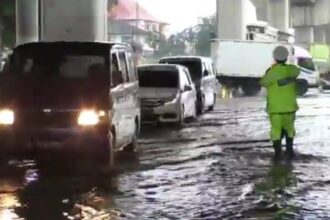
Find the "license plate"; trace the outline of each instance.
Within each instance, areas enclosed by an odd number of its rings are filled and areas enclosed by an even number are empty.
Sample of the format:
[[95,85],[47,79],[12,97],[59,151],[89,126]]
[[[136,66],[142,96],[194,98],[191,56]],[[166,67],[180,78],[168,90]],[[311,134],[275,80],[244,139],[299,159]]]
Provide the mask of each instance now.
[[37,147],[44,149],[50,149],[59,148],[63,145],[62,144],[61,142],[51,141],[37,141],[36,143]]

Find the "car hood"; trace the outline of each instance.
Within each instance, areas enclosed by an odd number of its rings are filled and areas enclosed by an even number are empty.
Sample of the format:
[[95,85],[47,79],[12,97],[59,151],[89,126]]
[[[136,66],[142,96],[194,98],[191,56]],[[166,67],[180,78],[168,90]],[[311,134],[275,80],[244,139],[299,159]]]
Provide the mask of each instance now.
[[140,88],[139,94],[141,99],[159,99],[172,97],[176,96],[176,94],[180,91],[176,88]]

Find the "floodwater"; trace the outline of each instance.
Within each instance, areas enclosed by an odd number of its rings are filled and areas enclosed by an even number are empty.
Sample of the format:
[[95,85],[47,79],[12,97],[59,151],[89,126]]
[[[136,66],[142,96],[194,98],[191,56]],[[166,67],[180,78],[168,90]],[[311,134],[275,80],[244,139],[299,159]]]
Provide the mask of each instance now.
[[117,170],[115,174],[109,175],[70,171],[62,161],[50,168],[39,166],[32,160],[14,160],[0,164],[0,219],[30,219],[34,220],[61,219],[142,219],[268,219],[330,219],[330,147],[330,94],[320,93],[315,90],[300,100],[300,110],[297,117],[297,135],[295,146],[298,157],[291,162],[284,160],[278,163],[272,163],[272,147],[268,139],[269,127],[266,114],[264,110],[265,105],[263,97],[220,99],[214,112],[209,112],[196,121],[187,124],[182,128],[165,126],[161,127],[149,126],[144,127],[139,141],[141,150],[138,155],[119,155],[117,159]]

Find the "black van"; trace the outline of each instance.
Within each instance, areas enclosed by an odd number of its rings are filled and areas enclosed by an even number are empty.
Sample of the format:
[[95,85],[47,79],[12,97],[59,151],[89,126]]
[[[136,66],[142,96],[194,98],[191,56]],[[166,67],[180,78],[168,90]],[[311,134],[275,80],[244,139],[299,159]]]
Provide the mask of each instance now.
[[216,103],[217,91],[217,81],[213,61],[209,58],[197,56],[176,56],[174,57],[167,57],[159,59],[159,63],[166,64],[175,64],[185,66],[189,71],[192,79],[196,87],[197,93],[197,113],[201,114],[206,110],[213,110]]
[[59,149],[64,152],[72,152],[76,155],[85,156],[107,164],[112,164],[114,151],[125,148],[130,150],[134,150],[140,127],[140,104],[138,98],[138,79],[131,48],[125,45],[108,43],[86,42],[51,42],[47,43],[40,42],[27,44],[16,47],[0,77],[0,150],[15,152],[28,152],[34,149]]

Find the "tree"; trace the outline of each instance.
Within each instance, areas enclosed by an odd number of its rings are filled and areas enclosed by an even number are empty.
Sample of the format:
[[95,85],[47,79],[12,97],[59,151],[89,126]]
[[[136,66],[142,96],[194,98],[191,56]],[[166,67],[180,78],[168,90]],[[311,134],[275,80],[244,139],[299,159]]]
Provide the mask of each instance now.
[[0,0],[0,28],[2,27],[2,31],[0,29],[0,34],[2,32],[3,44],[5,46],[6,46],[10,47],[14,45],[15,41],[15,1],[13,0]]
[[208,17],[205,17],[201,18],[201,22],[200,23],[197,27],[196,38],[196,52],[198,55],[205,56],[210,56],[211,50],[211,39],[215,37],[216,27],[216,16],[212,16]]
[[147,36],[147,39],[146,39],[149,46],[155,51],[158,49],[160,41],[161,35],[162,34],[158,33],[150,31]]
[[158,57],[173,55],[183,55],[185,54],[186,44],[186,40],[185,35],[181,34],[183,33],[179,33],[177,34],[171,35],[168,39],[162,38],[160,39],[158,48],[159,48],[155,55]]

